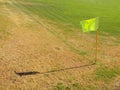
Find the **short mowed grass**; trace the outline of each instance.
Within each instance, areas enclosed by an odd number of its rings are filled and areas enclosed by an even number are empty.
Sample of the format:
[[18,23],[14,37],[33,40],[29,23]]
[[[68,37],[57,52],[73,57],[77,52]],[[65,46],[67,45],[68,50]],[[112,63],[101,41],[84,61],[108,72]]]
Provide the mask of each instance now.
[[[115,0],[23,0],[21,1],[33,3],[34,4],[24,4],[23,6],[27,9],[34,13],[35,14],[39,15],[39,16],[47,18],[53,21],[57,22],[58,25],[62,23],[63,25],[66,24],[67,24],[69,28],[69,24],[70,25],[74,26],[76,28],[81,29],[80,25],[80,21],[86,19],[92,18],[95,17],[99,17],[100,19],[100,24],[99,30],[101,33],[102,34],[107,33],[111,35],[118,36],[120,36],[120,4],[119,6],[120,1],[119,0],[113,1]],[[35,4],[36,3],[38,4]]]

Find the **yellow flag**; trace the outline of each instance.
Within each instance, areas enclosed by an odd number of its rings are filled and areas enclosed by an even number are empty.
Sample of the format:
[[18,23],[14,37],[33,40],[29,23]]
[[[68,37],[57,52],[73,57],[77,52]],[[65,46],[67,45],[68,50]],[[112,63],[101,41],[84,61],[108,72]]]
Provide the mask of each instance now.
[[99,25],[98,26],[99,22],[99,18],[97,17],[98,18],[93,18],[88,20],[84,20],[80,22],[80,23],[82,27],[83,32],[85,32],[96,31],[98,29]]

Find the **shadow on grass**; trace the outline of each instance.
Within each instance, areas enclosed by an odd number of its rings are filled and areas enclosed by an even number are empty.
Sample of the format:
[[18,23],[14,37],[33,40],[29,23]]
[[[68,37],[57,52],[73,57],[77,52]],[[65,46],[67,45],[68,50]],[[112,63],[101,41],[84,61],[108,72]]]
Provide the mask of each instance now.
[[95,63],[91,64],[88,64],[80,66],[72,67],[66,68],[55,70],[53,70],[45,72],[38,72],[34,71],[26,72],[18,72],[14,71],[15,73],[16,74],[20,76],[35,75],[38,74],[44,74],[56,72],[63,71],[67,70],[80,68],[85,67],[91,66],[97,64]]

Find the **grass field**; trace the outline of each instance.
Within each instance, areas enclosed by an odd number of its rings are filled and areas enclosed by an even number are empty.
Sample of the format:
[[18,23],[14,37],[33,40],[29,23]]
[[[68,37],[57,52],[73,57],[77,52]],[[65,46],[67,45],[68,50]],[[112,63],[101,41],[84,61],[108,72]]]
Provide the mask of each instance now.
[[[120,24],[119,26],[120,15],[119,17],[120,12],[120,8],[119,4],[120,2],[119,0],[115,1],[111,0],[99,0],[101,1],[95,0],[62,0],[61,1],[57,0],[52,1],[50,0],[23,0],[23,1],[31,3],[37,3],[37,5],[33,4],[34,5],[28,5],[30,4],[22,5],[26,8],[36,14],[52,20],[57,22],[61,22],[63,24],[68,24],[68,28],[70,24],[71,25],[75,26],[76,28],[80,28],[80,24],[79,24],[81,20],[87,19],[95,17],[100,17],[100,26],[99,30],[101,33],[104,32],[111,34],[109,35],[119,36],[120,30],[119,32]],[[58,23],[57,23],[58,25],[60,24]]]
[[[120,15],[119,17],[120,11],[119,0],[114,1],[112,0],[0,0],[0,65],[0,90],[119,90],[120,88],[120,30],[120,24],[119,26]],[[95,52],[95,32],[83,33],[80,26],[80,21],[86,19],[92,18],[97,16],[100,18],[99,35],[99,39],[98,60],[95,65],[90,65],[94,62]],[[39,74],[27,75],[20,76],[17,74],[21,72],[25,72],[29,74],[36,72],[39,72]]]

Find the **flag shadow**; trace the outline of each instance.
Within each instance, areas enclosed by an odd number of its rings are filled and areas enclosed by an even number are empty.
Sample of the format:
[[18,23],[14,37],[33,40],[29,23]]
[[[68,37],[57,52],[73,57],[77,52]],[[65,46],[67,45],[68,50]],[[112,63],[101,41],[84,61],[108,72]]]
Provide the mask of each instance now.
[[53,70],[45,72],[39,72],[35,71],[25,72],[18,72],[14,71],[16,75],[23,76],[31,75],[42,74],[46,74],[50,73],[63,71],[67,70],[80,68],[85,67],[92,66],[96,64],[94,63],[92,64],[88,64],[80,66],[72,67],[66,68],[55,70]]

